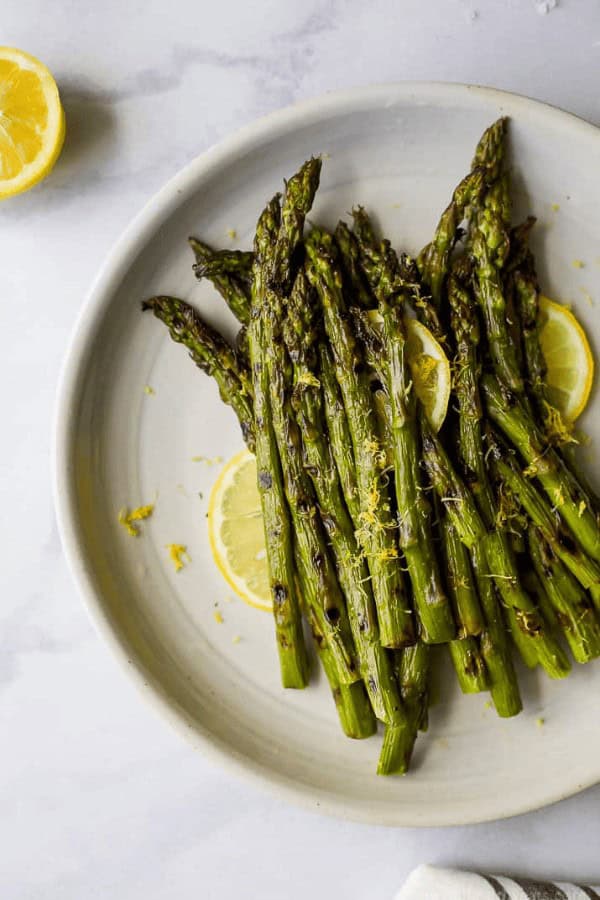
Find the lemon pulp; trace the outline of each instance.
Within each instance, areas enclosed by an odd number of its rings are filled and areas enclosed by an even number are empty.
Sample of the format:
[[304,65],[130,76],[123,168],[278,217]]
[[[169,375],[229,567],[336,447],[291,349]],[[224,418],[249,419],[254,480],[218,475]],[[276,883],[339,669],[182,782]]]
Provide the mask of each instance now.
[[5,198],[27,190],[49,173],[60,153],[64,139],[65,129],[64,113],[61,105],[57,86],[49,70],[38,60],[22,51],[12,48],[0,47],[0,198]]

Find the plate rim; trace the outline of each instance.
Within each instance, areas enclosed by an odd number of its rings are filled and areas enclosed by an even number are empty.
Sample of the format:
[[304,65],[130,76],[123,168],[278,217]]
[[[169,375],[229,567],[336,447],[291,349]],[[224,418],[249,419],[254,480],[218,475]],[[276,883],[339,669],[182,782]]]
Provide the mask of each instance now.
[[583,784],[576,781],[547,792],[543,798],[528,800],[525,793],[521,803],[503,807],[501,797],[473,807],[473,812],[425,809],[419,821],[401,808],[387,812],[352,803],[302,784],[283,774],[275,773],[220,739],[200,722],[191,722],[128,648],[126,640],[112,624],[87,567],[76,523],[76,492],[70,464],[75,428],[71,413],[80,398],[80,373],[84,371],[94,344],[95,333],[114,292],[129,267],[132,255],[144,244],[159,222],[170,215],[183,199],[239,153],[302,124],[363,105],[376,106],[385,101],[449,102],[474,98],[474,103],[493,104],[509,116],[527,111],[571,132],[578,139],[600,142],[600,128],[577,115],[550,104],[518,93],[472,84],[431,81],[399,81],[333,91],[281,108],[250,122],[194,158],[166,182],[132,219],[105,257],[79,311],[63,357],[54,404],[51,457],[53,499],[60,538],[70,574],[95,629],[146,701],[204,756],[227,771],[303,808],[347,820],[376,825],[416,827],[458,826],[499,820],[537,810],[572,796],[600,782],[600,770]]

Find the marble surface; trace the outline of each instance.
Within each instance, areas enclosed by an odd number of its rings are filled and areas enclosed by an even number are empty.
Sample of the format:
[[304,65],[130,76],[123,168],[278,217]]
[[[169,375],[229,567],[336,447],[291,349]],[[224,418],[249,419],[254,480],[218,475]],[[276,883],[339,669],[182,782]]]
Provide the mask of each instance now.
[[52,417],[57,376],[73,323],[100,262],[138,208],[182,165],[235,128],[272,109],[333,88],[396,79],[434,79],[484,83],[525,93],[561,105],[599,124],[600,5],[593,0],[376,0],[369,4],[351,0],[231,0],[223,4],[183,0],[106,0],[102,4],[59,0],[51,8],[42,0],[3,0],[3,41],[43,58],[57,76],[66,108],[68,135],[62,158],[47,183],[0,206],[0,318],[4,348],[0,360],[0,400],[4,423],[0,445],[1,544],[0,591],[0,896],[14,900],[79,898],[231,898],[235,896],[389,898],[414,864],[432,862],[600,881],[600,787],[536,814],[485,826],[439,830],[388,830],[331,821],[290,807],[222,773],[193,752],[140,699],[91,628],[65,566],[53,514],[49,468]]

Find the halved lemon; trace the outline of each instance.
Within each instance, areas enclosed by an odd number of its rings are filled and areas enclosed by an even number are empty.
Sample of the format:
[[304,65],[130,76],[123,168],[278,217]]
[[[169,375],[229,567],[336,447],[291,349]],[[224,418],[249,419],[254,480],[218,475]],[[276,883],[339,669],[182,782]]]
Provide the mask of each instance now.
[[257,473],[255,456],[245,449],[233,457],[223,469],[212,490],[209,502],[208,517],[209,540],[214,559],[222,574],[233,590],[249,605],[267,611],[272,610],[260,498],[257,486]]
[[26,190],[42,179],[50,172],[60,153],[65,136],[65,119],[57,86],[49,70],[38,60],[22,51],[12,48],[0,47],[0,199],[12,196]]
[[539,325],[541,349],[547,366],[546,383],[549,401],[557,408],[567,423],[574,422],[584,409],[592,387],[594,371],[594,359],[585,332],[569,308],[540,295],[539,308]]

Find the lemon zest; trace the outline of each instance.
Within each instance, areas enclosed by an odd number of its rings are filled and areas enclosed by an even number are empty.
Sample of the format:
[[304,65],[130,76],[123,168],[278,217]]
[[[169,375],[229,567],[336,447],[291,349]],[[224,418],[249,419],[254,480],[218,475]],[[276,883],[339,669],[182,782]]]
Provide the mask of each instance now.
[[309,372],[303,372],[298,376],[297,380],[297,384],[307,385],[313,387],[318,388],[322,385],[317,377],[313,374]]
[[566,423],[558,409],[547,401],[544,401],[545,413],[545,427],[548,438],[554,445],[563,445],[571,443],[578,443],[577,439],[574,434],[573,425]]
[[170,558],[173,563],[176,573],[183,569],[186,563],[191,561],[186,545],[173,543],[165,546],[169,553]]
[[372,457],[378,468],[383,469],[387,466],[387,457],[385,449],[383,449],[378,439],[365,439],[363,446],[364,452]]
[[217,624],[221,624],[225,621],[224,620],[222,615],[218,610],[213,613],[213,618]]
[[572,266],[575,268],[579,269],[583,269],[585,267],[585,263],[580,259],[574,259],[572,262]]
[[118,520],[132,537],[137,537],[140,533],[140,527],[134,523],[147,519],[152,516],[156,504],[146,504],[129,511],[127,507],[123,507],[118,514]]
[[144,385],[144,392],[145,394],[150,396],[155,394],[155,390],[149,385],[148,384]]
[[191,462],[202,462],[209,465],[219,464],[223,462],[223,457],[221,456],[210,457],[199,455],[191,458]]

